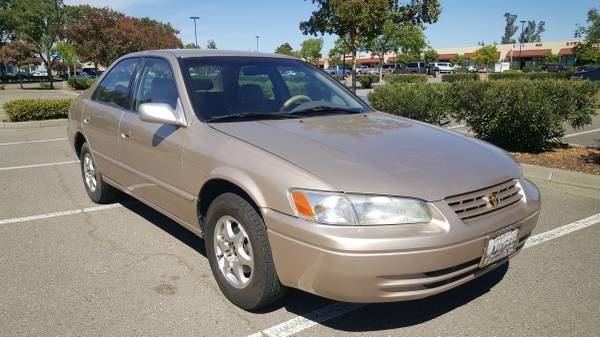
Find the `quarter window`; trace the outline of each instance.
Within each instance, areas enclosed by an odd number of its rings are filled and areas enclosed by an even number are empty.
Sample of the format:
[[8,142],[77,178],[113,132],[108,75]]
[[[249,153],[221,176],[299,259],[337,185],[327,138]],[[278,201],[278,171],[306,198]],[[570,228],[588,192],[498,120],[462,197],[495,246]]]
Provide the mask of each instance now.
[[159,59],[147,59],[140,74],[140,79],[138,88],[134,96],[134,111],[138,111],[141,104],[146,103],[164,103],[170,105],[174,110],[177,106],[178,94],[177,87],[170,66],[165,60]]
[[94,99],[97,101],[121,108],[127,108],[128,94],[132,76],[134,74],[138,59],[127,59],[118,63],[105,77],[99,85],[94,94]]

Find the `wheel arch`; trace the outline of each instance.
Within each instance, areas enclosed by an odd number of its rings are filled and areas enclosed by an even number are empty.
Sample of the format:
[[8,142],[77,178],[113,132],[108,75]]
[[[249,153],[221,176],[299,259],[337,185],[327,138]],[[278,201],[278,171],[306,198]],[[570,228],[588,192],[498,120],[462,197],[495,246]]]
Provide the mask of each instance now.
[[85,138],[81,132],[76,132],[74,139],[74,143],[73,141],[75,151],[78,158],[80,158],[81,151],[83,144],[87,142],[86,138]]

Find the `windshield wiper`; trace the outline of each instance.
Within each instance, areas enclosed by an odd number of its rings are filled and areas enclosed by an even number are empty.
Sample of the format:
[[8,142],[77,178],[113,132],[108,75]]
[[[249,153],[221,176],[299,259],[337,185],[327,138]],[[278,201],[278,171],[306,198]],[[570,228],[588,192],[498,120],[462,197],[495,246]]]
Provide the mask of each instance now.
[[290,112],[290,115],[317,115],[335,113],[353,114],[362,113],[361,111],[357,111],[355,110],[342,107],[328,106],[323,105],[321,106],[317,106],[310,108],[298,110]]
[[238,113],[227,115],[211,117],[206,120],[208,122],[217,122],[240,121],[246,120],[271,119],[278,119],[297,118],[297,116],[292,116],[291,114],[283,113],[262,113],[246,112]]

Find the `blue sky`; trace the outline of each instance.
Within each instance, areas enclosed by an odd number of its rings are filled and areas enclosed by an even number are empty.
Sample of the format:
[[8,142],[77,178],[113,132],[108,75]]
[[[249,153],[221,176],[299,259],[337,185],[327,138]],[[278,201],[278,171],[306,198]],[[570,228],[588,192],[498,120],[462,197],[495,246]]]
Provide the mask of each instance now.
[[[289,42],[295,49],[307,37],[302,35],[298,28],[298,23],[308,18],[315,7],[311,1],[295,0],[221,0],[217,1],[207,0],[64,0],[68,4],[85,3],[99,7],[108,6],[132,16],[147,16],[160,21],[167,21],[180,31],[179,37],[186,43],[194,42],[194,28],[189,16],[199,16],[198,27],[199,44],[204,47],[208,39],[214,39],[219,49],[246,50],[254,50],[256,46],[255,36],[259,35],[259,47],[261,51],[272,52],[280,43]],[[554,1],[516,0],[442,0],[442,13],[438,22],[427,27],[426,36],[433,47],[438,48],[476,45],[479,40],[488,43],[500,40],[504,27],[503,13],[507,11],[519,15],[519,20],[546,20],[546,32],[541,36],[545,41],[571,39],[577,23],[584,24],[587,10],[595,6],[600,7],[597,0]],[[335,37],[325,37],[324,55],[333,43]]]

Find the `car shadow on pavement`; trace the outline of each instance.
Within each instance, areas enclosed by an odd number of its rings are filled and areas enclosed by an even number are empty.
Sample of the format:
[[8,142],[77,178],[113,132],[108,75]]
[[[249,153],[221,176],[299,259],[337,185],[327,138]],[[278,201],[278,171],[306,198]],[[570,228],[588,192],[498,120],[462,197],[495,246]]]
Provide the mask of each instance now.
[[[485,294],[501,281],[507,272],[509,263],[506,263],[472,281],[443,293],[419,300],[379,304],[369,304],[357,310],[328,321],[320,323],[335,330],[355,332],[376,331],[413,326],[433,319],[460,307]],[[119,201],[124,207],[142,217],[205,257],[206,253],[204,240],[182,226],[148,206],[134,200],[130,197],[124,195]],[[336,302],[319,296],[295,289],[289,289],[283,299],[269,306],[253,312],[257,314],[268,314],[283,308],[287,311],[298,316],[305,316],[314,311]]]
[[177,239],[205,257],[206,255],[204,240],[195,234],[166,216],[148,206],[141,203],[128,196],[123,196],[119,202],[126,208],[144,218],[156,226]]

